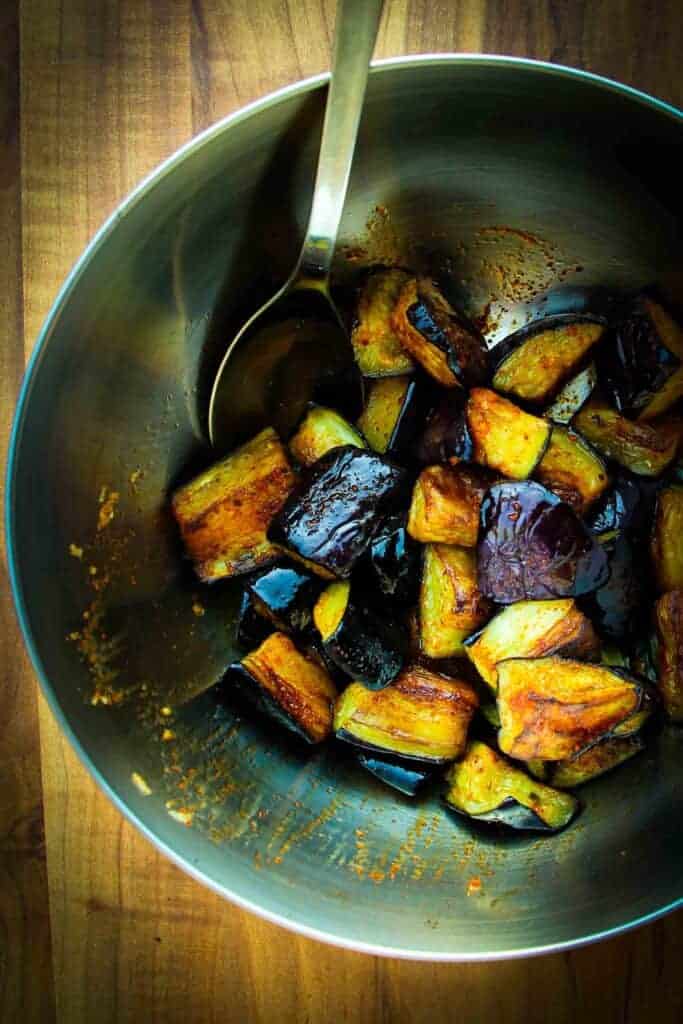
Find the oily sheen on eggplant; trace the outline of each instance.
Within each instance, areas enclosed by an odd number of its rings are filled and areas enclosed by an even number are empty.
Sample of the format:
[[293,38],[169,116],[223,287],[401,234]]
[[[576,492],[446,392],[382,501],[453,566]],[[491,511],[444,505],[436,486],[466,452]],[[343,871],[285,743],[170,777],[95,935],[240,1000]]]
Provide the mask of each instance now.
[[390,499],[396,494],[403,483],[406,475],[404,469],[377,454],[351,445],[331,450],[304,472],[289,498],[271,523],[268,532],[269,540],[307,563],[315,571],[325,576],[345,578],[349,576],[355,564],[368,548]]
[[[658,329],[657,318],[653,314],[655,303],[646,297],[638,296],[598,347],[598,373],[603,390],[617,410],[630,417],[635,416],[649,405],[681,366],[680,356],[667,345],[668,337]],[[658,307],[660,315],[665,312]]]
[[421,465],[432,465],[445,462],[455,464],[461,461],[471,461],[474,457],[474,444],[467,421],[465,396],[463,390],[452,390],[445,394],[431,413],[420,436],[414,445],[413,452],[416,459]]
[[365,569],[369,587],[374,588],[383,596],[402,606],[408,605],[418,597],[421,556],[421,545],[410,536],[407,530],[405,515],[391,515],[384,521],[375,534],[368,551]]
[[579,806],[575,798],[532,779],[519,767],[481,741],[474,740],[469,743],[464,757],[450,768],[446,776],[447,788],[444,798],[447,807],[477,823],[524,831],[556,831],[566,826],[578,812]]
[[578,596],[596,590],[607,581],[609,571],[606,554],[573,510],[550,491],[536,482],[521,481],[493,485],[489,490],[481,506],[481,530],[477,553],[480,590],[484,596],[500,604],[510,604],[516,601]]
[[317,576],[294,564],[283,564],[274,566],[250,579],[245,587],[253,598],[257,610],[278,628],[287,631],[303,631],[311,624],[313,606],[324,584]]
[[337,691],[332,679],[321,665],[298,650],[291,638],[281,632],[273,632],[261,645],[238,662],[230,666],[222,680],[212,689],[219,703],[239,696],[260,712],[311,744],[322,742],[331,732],[333,720],[333,709]]

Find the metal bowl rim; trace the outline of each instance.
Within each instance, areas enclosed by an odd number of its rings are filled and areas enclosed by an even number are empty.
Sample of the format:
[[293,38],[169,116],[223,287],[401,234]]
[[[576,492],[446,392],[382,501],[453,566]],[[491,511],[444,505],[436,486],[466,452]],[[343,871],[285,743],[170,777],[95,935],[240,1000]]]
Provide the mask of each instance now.
[[[306,937],[334,946],[375,955],[436,962],[476,962],[512,959],[572,949],[621,934],[657,919],[683,906],[683,896],[642,916],[607,929],[559,942],[492,952],[469,953],[450,950],[433,951],[359,941],[300,923],[245,898],[237,891],[212,880],[179,855],[144,823],[110,784],[82,746],[61,706],[41,660],[29,623],[29,616],[20,574],[15,535],[15,479],[17,472],[18,451],[33,383],[51,335],[64,308],[88,264],[118,224],[146,195],[160,181],[188,156],[234,125],[293,96],[312,91],[330,80],[328,71],[285,86],[241,107],[191,139],[153,169],[123,200],[97,231],[73,266],[54,300],[38,335],[22,381],[8,446],[4,511],[9,580],[18,622],[43,694],[60,728],[86,769],[122,815],[174,864],[190,876],[238,906],[272,923]],[[597,74],[549,62],[498,55],[433,53],[388,58],[372,62],[372,75],[404,68],[465,64],[494,67],[499,66],[543,72],[553,76],[588,82],[633,100],[683,123],[683,111],[642,91]]]

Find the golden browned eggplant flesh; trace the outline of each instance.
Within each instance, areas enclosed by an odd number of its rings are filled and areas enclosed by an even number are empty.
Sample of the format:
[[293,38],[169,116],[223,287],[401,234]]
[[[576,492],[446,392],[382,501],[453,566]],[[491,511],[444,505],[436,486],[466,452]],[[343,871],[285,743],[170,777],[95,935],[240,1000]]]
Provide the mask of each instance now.
[[683,328],[658,300],[647,294],[616,296],[610,316],[568,313],[538,320],[491,349],[478,328],[452,300],[458,289],[402,268],[383,268],[364,274],[351,315],[353,348],[365,382],[366,407],[354,424],[331,406],[311,405],[289,438],[268,429],[173,493],[170,502],[187,555],[203,583],[243,575],[236,641],[243,653],[213,690],[218,702],[246,697],[278,729],[287,729],[309,744],[329,743],[384,785],[413,800],[440,783],[444,806],[477,827],[551,833],[570,825],[582,808],[571,790],[631,762],[659,728],[683,722]]

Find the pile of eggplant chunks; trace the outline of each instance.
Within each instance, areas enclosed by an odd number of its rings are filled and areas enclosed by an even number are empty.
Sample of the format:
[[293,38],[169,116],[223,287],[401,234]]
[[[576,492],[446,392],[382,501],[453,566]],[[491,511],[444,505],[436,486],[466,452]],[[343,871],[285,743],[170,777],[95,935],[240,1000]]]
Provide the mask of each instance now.
[[310,745],[336,737],[378,779],[412,798],[435,777],[443,780],[445,806],[477,823],[550,833],[568,825],[581,806],[571,790],[638,754],[658,722],[683,722],[683,469],[679,454],[683,432],[683,330],[661,303],[647,294],[619,297],[609,317],[569,314],[537,320],[489,350],[482,335],[433,281],[396,268],[369,272],[359,289],[352,334],[355,356],[365,382],[365,409],[354,424],[332,408],[312,404],[289,439],[268,428],[174,493],[171,504],[188,555],[202,581],[209,583],[239,576],[243,585],[236,641],[245,653],[211,690],[219,704],[243,698]]

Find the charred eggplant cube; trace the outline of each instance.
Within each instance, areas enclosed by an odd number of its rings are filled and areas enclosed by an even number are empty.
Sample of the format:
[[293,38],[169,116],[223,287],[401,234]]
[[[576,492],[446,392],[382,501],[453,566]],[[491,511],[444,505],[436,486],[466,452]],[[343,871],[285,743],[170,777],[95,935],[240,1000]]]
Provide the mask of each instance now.
[[311,406],[289,443],[289,449],[294,458],[302,465],[307,466],[311,465],[329,451],[335,448],[347,445],[363,448],[367,447],[365,441],[359,432],[335,410],[322,406]]
[[413,448],[413,453],[418,462],[423,465],[446,463],[456,464],[462,461],[468,462],[474,459],[474,445],[467,420],[465,395],[462,391],[452,391],[447,393],[429,415],[425,428]]
[[405,471],[377,454],[354,447],[342,447],[329,452],[303,473],[298,485],[271,524],[268,533],[269,540],[305,562],[315,571],[324,576],[346,578],[368,547],[381,521],[381,517],[392,497],[397,494],[405,480]]
[[476,555],[472,550],[452,545],[438,544],[429,544],[425,547],[419,606],[419,625],[420,647],[423,654],[432,659],[448,658],[464,654],[464,640],[487,621],[492,611],[491,605],[482,595],[478,587]]
[[483,471],[477,467],[436,465],[424,469],[414,485],[407,526],[408,532],[414,539],[423,543],[443,543],[471,547],[476,546],[479,532],[480,508],[490,482]]
[[382,616],[370,608],[366,602],[357,602],[352,593],[352,584],[348,581],[331,583],[321,595],[314,609],[313,616],[327,656],[340,669],[351,678],[362,683],[370,689],[380,689],[392,682],[402,668],[405,643],[397,624],[386,614]]
[[497,687],[497,663],[512,658],[535,658],[556,654],[593,662],[600,658],[600,642],[590,620],[577,607],[573,598],[541,601],[519,601],[505,608],[466,643],[465,650],[483,680],[495,691]]
[[605,464],[597,454],[580,436],[570,429],[556,425],[553,428],[549,444],[534,474],[541,482],[581,515],[585,514],[592,505],[607,489],[610,481]]
[[365,749],[424,763],[444,763],[457,757],[464,751],[470,722],[478,705],[478,698],[473,688],[466,682],[434,673],[419,665],[413,665],[403,671],[394,683],[379,691],[371,691],[359,684],[351,684],[338,699],[333,724],[338,738]]
[[596,742],[612,734],[616,728],[639,710],[644,698],[644,684],[620,669],[552,656],[536,659],[512,659],[498,664],[498,702],[501,724],[498,740],[500,749],[513,758],[526,761],[536,759],[556,761],[575,756]]
[[641,515],[641,492],[637,480],[624,472],[616,477],[608,490],[601,496],[587,520],[590,529],[603,543],[639,526]]
[[589,399],[597,384],[597,370],[595,363],[591,363],[567,382],[544,413],[544,417],[560,425],[568,425],[574,417]]
[[397,456],[408,449],[423,418],[431,404],[430,388],[426,387],[423,379],[407,376],[402,376],[370,381],[366,388],[366,404],[357,424],[371,449],[381,454]]
[[612,407],[600,396],[594,395],[580,411],[573,421],[573,426],[585,439],[602,453],[636,475],[651,477],[659,476],[674,461],[680,441],[681,431],[680,424],[675,421],[636,422],[629,420]]
[[604,323],[563,315],[545,320],[524,328],[507,338],[497,346],[493,354],[499,363],[493,378],[493,387],[498,391],[512,395],[525,402],[545,404],[555,396],[564,382],[576,371],[586,355],[601,337],[605,330]]
[[481,741],[474,740],[469,743],[464,757],[449,768],[446,775],[447,789],[444,799],[448,807],[473,821],[522,831],[556,831],[566,826],[578,814],[579,804],[573,796],[558,791],[529,777],[524,771]]
[[469,321],[454,310],[433,282],[426,278],[418,278],[407,281],[398,297],[391,324],[404,350],[420,363],[427,373],[445,388],[468,387],[485,383],[489,376],[489,354],[483,337]]
[[200,578],[206,582],[245,573],[276,560],[280,552],[265,534],[273,517],[280,509],[295,485],[295,478],[282,443],[273,429],[267,428],[249,442],[175,492],[172,501],[172,510],[180,528],[182,540]]
[[679,372],[683,355],[683,333],[658,303],[646,297],[638,296],[599,346],[598,371],[602,389],[618,411],[629,417],[639,414],[642,418],[651,418],[662,413],[683,395],[683,375]]
[[271,718],[310,743],[320,743],[331,733],[333,719],[333,709],[337,691],[330,677],[320,664],[300,653],[289,636],[276,631],[260,647],[229,668],[223,679],[215,689],[217,699],[229,701],[233,693],[242,697]]
[[410,373],[415,369],[414,361],[401,345],[398,335],[392,323],[392,316],[398,297],[411,275],[399,269],[377,270],[368,276],[361,290],[356,315],[356,321],[351,337],[356,361],[362,374],[367,377],[387,377]]
[[533,482],[495,484],[488,492],[481,509],[481,533],[478,548],[479,587],[485,596],[500,604],[510,604],[523,599],[537,600],[581,595],[597,589],[606,582],[609,573],[606,553],[570,507],[541,485]]
[[474,461],[515,479],[525,479],[531,475],[541,461],[550,441],[552,427],[548,421],[527,413],[505,398],[486,388],[476,388],[471,391],[467,406],[467,420],[474,447]]

